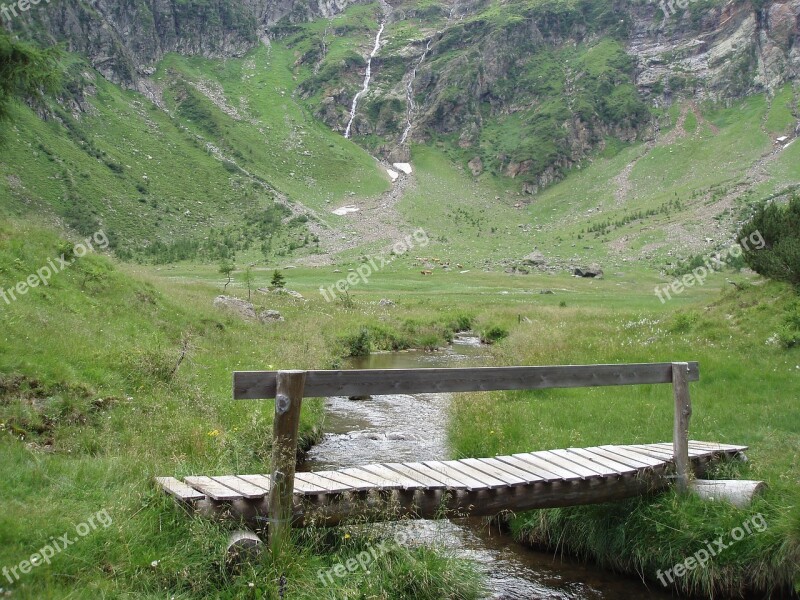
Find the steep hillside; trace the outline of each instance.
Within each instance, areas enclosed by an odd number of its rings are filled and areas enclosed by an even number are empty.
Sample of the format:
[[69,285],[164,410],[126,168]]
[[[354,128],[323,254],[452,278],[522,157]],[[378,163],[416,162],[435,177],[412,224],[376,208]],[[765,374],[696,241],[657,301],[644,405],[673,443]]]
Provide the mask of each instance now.
[[[694,253],[714,251],[727,244],[750,204],[798,185],[795,138],[800,117],[796,85],[798,2],[696,2],[683,12],[644,3],[619,6],[609,2],[522,0],[513,2],[280,3],[264,6],[205,4],[200,12],[186,12],[191,5],[144,6],[136,10],[79,4],[42,6],[14,22],[16,30],[43,40],[66,39],[76,52],[65,56],[66,85],[57,102],[35,112],[20,105],[6,146],[0,150],[0,205],[13,214],[46,210],[83,234],[105,228],[122,258],[163,262],[189,258],[327,264],[383,249],[416,226],[428,228],[434,252],[470,266],[519,270],[521,258],[537,250],[552,269],[599,261],[613,268],[644,259],[657,269]],[[118,41],[92,45],[67,26],[73,21]],[[411,159],[414,172],[391,182],[391,162]],[[157,24],[150,38],[126,35],[150,20]],[[363,93],[367,60],[372,52],[371,76]],[[352,141],[342,136],[351,123]]]
[[[352,193],[372,195],[388,187],[387,177],[379,174],[371,157],[316,122],[285,93],[292,88],[287,54],[262,48],[246,58],[220,64],[202,59],[191,61],[171,54],[153,77],[159,88],[159,108],[138,94],[121,90],[88,68],[80,59],[71,59],[66,93],[60,103],[53,103],[45,120],[27,108],[19,107],[0,153],[0,206],[16,214],[41,211],[45,206],[83,235],[105,228],[122,257],[149,257],[160,261],[193,258],[216,260],[250,248],[257,256],[319,252],[317,232],[331,230],[330,216],[317,218],[313,208]],[[222,91],[223,84],[236,93],[229,104]]]

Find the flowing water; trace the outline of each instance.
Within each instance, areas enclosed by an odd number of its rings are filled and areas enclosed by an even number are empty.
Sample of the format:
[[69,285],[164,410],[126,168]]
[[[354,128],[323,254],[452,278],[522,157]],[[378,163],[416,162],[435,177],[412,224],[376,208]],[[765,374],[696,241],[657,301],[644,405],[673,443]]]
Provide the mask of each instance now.
[[[649,589],[639,580],[614,575],[560,556],[533,551],[515,542],[507,535],[487,526],[482,519],[460,519],[453,521],[408,521],[386,525],[402,531],[409,545],[424,543],[448,548],[457,556],[475,560],[487,575],[488,599],[614,600],[648,598],[666,600],[669,595]],[[328,398],[324,440],[310,451],[304,468],[308,470],[339,469],[370,463],[439,460],[451,458],[446,436],[447,419],[450,395],[446,394],[381,395],[370,400],[351,400],[341,397]],[[479,366],[488,364],[489,360],[477,338],[461,335],[450,348],[433,353],[415,351],[375,354],[351,363],[352,368],[418,368]]]
[[413,97],[413,85],[417,76],[417,72],[425,59],[431,47],[432,40],[428,40],[425,49],[423,53],[413,68],[406,86],[407,112],[407,123],[400,140],[400,145],[404,144],[413,125],[413,119],[416,107]]
[[372,61],[380,48],[380,39],[385,27],[385,20],[381,23],[375,39],[374,47],[367,61],[365,76],[362,88],[355,96],[352,102],[349,120],[344,135],[345,138],[349,138],[352,124],[355,117],[358,101],[368,91],[371,78],[371,69]]

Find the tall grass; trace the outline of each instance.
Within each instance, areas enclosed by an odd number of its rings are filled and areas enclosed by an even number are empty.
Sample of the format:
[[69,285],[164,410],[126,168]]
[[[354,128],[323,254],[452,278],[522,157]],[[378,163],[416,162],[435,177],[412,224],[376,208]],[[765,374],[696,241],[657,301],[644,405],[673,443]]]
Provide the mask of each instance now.
[[[2,577],[0,586],[17,598],[277,598],[281,575],[290,598],[384,597],[389,598],[476,598],[481,585],[470,563],[456,562],[444,551],[394,546],[365,572],[350,574],[323,588],[316,573],[357,555],[378,533],[355,532],[345,538],[333,530],[300,531],[293,549],[275,561],[268,555],[235,574],[225,569],[222,560],[229,530],[236,523],[212,522],[186,514],[152,484],[154,475],[269,473],[273,407],[270,401],[233,402],[230,373],[235,370],[326,367],[336,361],[336,340],[363,318],[355,313],[341,320],[324,316],[331,309],[321,301],[305,303],[284,295],[254,295],[257,306],[280,309],[287,322],[266,325],[243,320],[212,307],[219,286],[191,281],[169,282],[96,255],[85,257],[9,305],[0,306],[0,484],[0,566],[14,567],[103,508],[114,523],[88,535],[19,579]],[[7,290],[60,252],[66,241],[42,226],[7,221],[0,223],[0,286]],[[301,433],[307,444],[320,438],[323,422],[322,401],[306,400],[301,417]],[[102,275],[86,281],[86,269]]]
[[[739,510],[723,503],[706,503],[693,498],[683,499],[672,493],[600,506],[535,511],[509,520],[518,540],[573,553],[609,567],[655,581],[657,569],[665,571],[702,547],[702,543],[730,531],[751,515],[762,513],[770,526],[767,531],[752,536],[674,583],[675,590],[688,594],[737,596],[745,590],[787,589],[800,584],[800,468],[797,451],[800,440],[800,355],[780,344],[777,333],[797,302],[793,290],[776,283],[728,290],[712,302],[679,311],[633,311],[611,307],[588,309],[541,309],[531,323],[518,326],[505,344],[495,347],[499,362],[510,364],[565,364],[699,360],[701,380],[691,385],[693,411],[690,439],[749,445],[749,463],[729,465],[710,477],[763,479],[770,485],[768,492],[749,509]],[[458,456],[487,456],[551,448],[671,441],[672,413],[671,387],[655,385],[460,395],[453,406],[450,436]]]

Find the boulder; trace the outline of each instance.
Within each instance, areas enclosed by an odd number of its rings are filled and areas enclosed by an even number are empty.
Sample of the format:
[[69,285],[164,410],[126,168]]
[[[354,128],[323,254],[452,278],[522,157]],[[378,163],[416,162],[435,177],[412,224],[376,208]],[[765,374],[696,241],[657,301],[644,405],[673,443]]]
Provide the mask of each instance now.
[[255,320],[257,317],[252,303],[233,297],[221,295],[214,299],[214,307],[231,312],[244,319]]
[[581,267],[576,267],[573,272],[575,276],[587,278],[603,278],[603,270],[597,265],[593,265],[585,268]]
[[382,306],[395,306],[395,302],[389,299],[384,298],[379,301],[379,305]]
[[273,310],[263,310],[258,313],[258,317],[259,321],[263,323],[276,322],[281,322],[285,320],[279,311]]
[[299,299],[305,299],[300,293],[296,291],[283,288],[258,288],[258,292],[265,294],[273,294],[288,295],[294,298]]
[[543,254],[537,251],[525,256],[522,260],[522,264],[526,265],[539,267],[546,265],[546,261]]
[[470,169],[473,176],[479,176],[483,171],[483,165],[482,160],[480,156],[476,156],[468,162],[468,166]]

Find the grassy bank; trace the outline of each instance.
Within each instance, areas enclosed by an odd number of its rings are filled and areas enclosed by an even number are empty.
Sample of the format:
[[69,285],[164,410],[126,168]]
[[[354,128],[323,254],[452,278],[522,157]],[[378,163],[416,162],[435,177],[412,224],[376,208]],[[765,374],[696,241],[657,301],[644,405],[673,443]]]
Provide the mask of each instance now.
[[[800,586],[800,468],[797,451],[800,440],[800,354],[782,344],[798,315],[800,304],[794,291],[775,283],[731,289],[691,306],[637,309],[620,302],[585,308],[543,308],[527,313],[532,322],[515,327],[510,338],[495,348],[500,362],[506,364],[565,364],[699,360],[701,367],[701,381],[692,384],[693,414],[690,433],[692,439],[749,445],[749,462],[721,465],[710,477],[763,479],[770,485],[768,492],[745,511],[720,503],[709,504],[693,498],[682,499],[671,493],[622,503],[532,512],[515,516],[509,523],[517,539],[581,556],[609,568],[638,575],[660,587],[656,573],[673,567],[719,536],[724,536],[759,512],[768,524],[767,531],[754,533],[673,583],[679,593],[737,597],[749,588],[767,590]],[[458,456],[486,456],[551,448],[671,441],[672,406],[670,386],[631,387],[460,395],[452,407],[451,440]],[[515,315],[507,307],[507,321]]]
[[[294,550],[277,561],[267,558],[236,573],[228,573],[221,563],[230,525],[191,518],[153,486],[153,476],[269,472],[273,403],[231,401],[231,371],[276,367],[321,368],[338,361],[339,340],[371,320],[348,308],[326,305],[321,299],[306,303],[284,296],[255,294],[256,306],[281,310],[287,321],[268,325],[247,322],[214,308],[211,300],[222,290],[218,281],[171,279],[118,264],[98,254],[88,254],[9,303],[0,300],[0,475],[0,499],[5,507],[0,518],[0,567],[5,567],[0,588],[12,598],[277,598],[281,575],[292,598],[390,597],[395,598],[475,598],[480,584],[470,565],[452,561],[446,552],[426,548],[406,549],[392,544],[366,571],[335,578],[324,587],[317,574],[357,555],[378,539],[379,533],[313,530],[300,533]],[[6,291],[75,245],[42,227],[4,220],[0,226],[0,286]],[[113,523],[93,529],[45,563],[20,572],[20,563],[64,534],[73,534],[103,510]],[[324,419],[321,400],[304,402],[300,432],[309,443],[320,436]],[[402,321],[385,327],[403,328]]]

